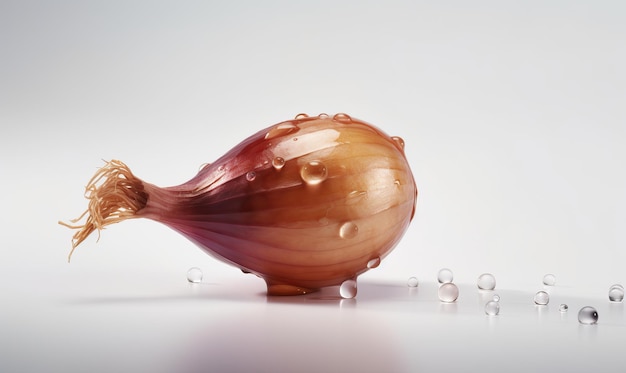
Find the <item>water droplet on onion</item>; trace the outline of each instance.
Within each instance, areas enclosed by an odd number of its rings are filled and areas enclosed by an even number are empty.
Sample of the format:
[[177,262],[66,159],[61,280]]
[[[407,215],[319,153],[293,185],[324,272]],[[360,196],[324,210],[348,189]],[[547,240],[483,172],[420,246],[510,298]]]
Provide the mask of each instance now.
[[368,261],[367,266],[367,268],[372,269],[377,267],[380,265],[381,261],[380,257],[376,257]]
[[296,114],[295,119],[305,119],[309,117],[308,115],[304,113],[301,113],[297,115]]
[[303,181],[310,185],[316,185],[322,182],[326,179],[328,175],[328,171],[326,167],[322,162],[318,161],[312,161],[303,166],[302,166],[300,174]]
[[355,297],[357,293],[357,284],[355,280],[351,279],[343,282],[340,286],[339,292],[341,297],[346,299],[350,299]]
[[339,230],[339,235],[341,238],[348,239],[356,237],[358,233],[358,227],[355,223],[351,222],[347,222],[343,224],[342,224]]
[[391,138],[394,142],[397,148],[404,152],[405,144],[404,140],[401,137],[397,136],[392,136]]
[[254,171],[250,171],[246,173],[246,180],[251,181],[255,180],[256,176],[256,172]]
[[329,118],[329,115],[325,113],[320,113],[318,116],[319,119],[325,119]]
[[344,113],[339,113],[333,116],[333,120],[342,123],[350,123],[352,122],[352,118],[348,115]]
[[410,287],[417,287],[419,283],[417,278],[415,277],[409,277],[409,279],[407,281],[407,286]]
[[284,166],[285,164],[285,160],[281,157],[275,157],[272,161],[272,166],[277,170],[281,170]]

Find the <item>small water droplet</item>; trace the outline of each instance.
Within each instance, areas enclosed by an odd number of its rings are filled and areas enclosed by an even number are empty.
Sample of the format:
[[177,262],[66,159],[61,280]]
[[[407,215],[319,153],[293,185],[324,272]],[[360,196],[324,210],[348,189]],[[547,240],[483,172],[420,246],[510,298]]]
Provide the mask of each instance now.
[[560,304],[559,309],[560,312],[567,312],[569,308],[567,304]]
[[303,113],[299,113],[299,114],[295,116],[295,119],[305,119],[309,117],[307,114]]
[[344,113],[338,113],[333,116],[333,120],[336,121],[343,123],[350,123],[352,122],[352,118],[348,115]]
[[611,288],[616,287],[617,287],[623,290],[625,288],[620,284],[613,284],[611,287]]
[[193,283],[199,283],[201,282],[203,277],[203,273],[201,269],[197,267],[193,267],[188,270],[187,274],[187,278],[188,282]]
[[298,139],[299,138],[295,137],[291,140],[296,141],[298,141]]
[[320,113],[318,116],[319,119],[325,119],[329,118],[329,115],[325,113]]
[[339,288],[341,298],[350,299],[355,297],[357,293],[357,284],[355,280],[352,279],[344,281],[340,286],[340,290]]
[[543,284],[547,286],[554,286],[556,282],[556,280],[555,275],[551,274],[546,274],[543,278]]
[[494,290],[495,288],[496,283],[495,278],[492,274],[488,273],[483,273],[478,277],[477,284],[478,288],[482,290]]
[[315,185],[319,184],[325,180],[328,175],[328,171],[326,167],[322,162],[318,161],[311,161],[302,167],[300,173],[302,178],[307,184],[311,185]]
[[220,172],[221,172],[225,171],[225,167],[224,165],[220,165],[217,170]]
[[211,163],[204,163],[200,165],[199,170],[200,171],[205,168],[211,165]]
[[579,310],[578,317],[579,323],[589,325],[596,324],[598,320],[598,315],[597,311],[594,307],[587,306],[583,307]]
[[400,187],[401,185],[401,184],[400,180],[396,179],[394,180],[394,184],[396,187]]
[[448,303],[455,302],[458,298],[459,294],[459,290],[457,286],[452,282],[448,282],[443,284],[439,287],[438,294],[440,301]]
[[609,290],[608,296],[610,301],[613,302],[622,302],[624,298],[624,291],[623,287],[620,286],[622,285],[613,285]]
[[534,299],[534,303],[538,305],[547,305],[549,302],[549,295],[547,292],[543,291],[539,291],[535,294]]
[[495,301],[491,300],[493,301],[488,301],[485,306],[485,313],[490,316],[494,316],[499,314],[500,308],[500,306],[499,302]]
[[250,171],[246,173],[246,180],[251,181],[255,180],[256,176],[256,172],[254,171]]
[[397,147],[399,149],[403,152],[404,152],[405,144],[404,140],[401,137],[397,136],[392,136],[391,139],[393,140]]
[[297,131],[299,128],[294,124],[290,122],[285,122],[276,125],[272,128],[266,133],[265,138],[267,140],[286,135],[293,132]]
[[409,277],[409,279],[407,281],[407,286],[410,287],[417,287],[419,283],[417,278],[415,277]]
[[498,302],[499,302],[501,298],[500,297],[498,294],[494,294],[492,298],[493,301]]
[[351,222],[346,222],[340,226],[339,233],[340,237],[346,239],[350,239],[356,237],[358,233],[358,227],[355,223]]
[[453,280],[453,274],[451,270],[447,268],[443,268],[439,270],[438,274],[438,278],[437,278],[439,283],[451,283]]
[[284,166],[285,164],[285,160],[281,157],[275,157],[272,161],[272,166],[277,170],[281,170]]
[[380,265],[381,261],[380,257],[378,257],[371,259],[367,264],[367,268],[372,269],[377,267]]

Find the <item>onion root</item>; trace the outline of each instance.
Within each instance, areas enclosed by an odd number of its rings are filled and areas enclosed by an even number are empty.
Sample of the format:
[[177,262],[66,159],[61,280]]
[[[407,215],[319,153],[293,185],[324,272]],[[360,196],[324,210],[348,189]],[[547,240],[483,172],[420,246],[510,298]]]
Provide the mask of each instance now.
[[[149,195],[145,192],[143,182],[133,174],[125,164],[118,160],[111,160],[96,172],[85,188],[85,198],[89,200],[87,210],[78,218],[71,220],[71,224],[60,221],[58,223],[69,228],[78,230],[74,235],[72,241],[72,248],[68,256],[68,263],[76,247],[82,242],[94,231],[98,230],[98,239],[101,230],[106,226],[136,217],[137,212],[146,206]],[[81,224],[75,224],[80,222],[86,215],[86,220]]]

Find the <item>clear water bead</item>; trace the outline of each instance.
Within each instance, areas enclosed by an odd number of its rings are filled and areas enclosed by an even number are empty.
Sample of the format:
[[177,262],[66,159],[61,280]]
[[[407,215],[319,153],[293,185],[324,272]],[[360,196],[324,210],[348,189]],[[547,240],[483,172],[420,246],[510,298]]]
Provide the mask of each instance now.
[[253,181],[256,177],[256,172],[254,171],[250,171],[246,173],[246,180],[249,181]]
[[543,284],[549,286],[554,286],[556,282],[556,280],[555,275],[551,274],[545,274],[543,278]]
[[339,232],[339,236],[344,239],[350,239],[356,237],[358,233],[358,227],[355,223],[351,222],[346,222],[340,226]]
[[419,283],[417,278],[415,277],[409,277],[409,279],[407,281],[407,286],[410,287],[417,287]]
[[543,291],[539,291],[535,294],[534,299],[534,303],[538,305],[547,305],[549,302],[549,295],[547,292]]
[[381,261],[380,257],[377,257],[372,259],[367,262],[367,268],[371,269],[376,268],[380,265]]
[[492,298],[493,301],[498,302],[500,301],[500,296],[498,294],[494,294]]
[[197,267],[193,267],[188,270],[187,274],[187,278],[188,282],[193,283],[199,283],[202,281],[203,277],[203,273],[201,269]]
[[560,312],[567,312],[569,308],[567,304],[560,304],[559,309]]
[[328,175],[328,171],[325,165],[320,161],[311,161],[302,167],[300,172],[302,180],[311,185],[315,185],[319,184],[325,180]]
[[438,273],[438,282],[442,284],[449,283],[453,282],[453,274],[451,270],[447,268],[442,268]]
[[345,281],[340,285],[340,289],[339,289],[341,298],[350,299],[355,297],[357,293],[357,284],[355,280],[350,279]]
[[624,290],[622,286],[620,285],[613,285],[609,290],[608,296],[610,301],[613,302],[622,302],[624,298]]
[[438,294],[440,301],[448,303],[455,302],[458,298],[459,294],[459,290],[457,286],[452,282],[448,282],[443,284],[439,287]]
[[588,325],[595,324],[597,323],[598,319],[598,315],[597,311],[594,307],[586,306],[581,308],[578,314],[578,317],[579,323]]
[[492,274],[488,273],[484,273],[479,276],[477,281],[477,285],[479,289],[484,290],[494,290],[496,285],[495,277]]
[[487,302],[485,306],[485,312],[487,315],[494,316],[499,314],[500,309],[500,305],[498,301],[492,301],[494,300]]
[[273,165],[274,169],[279,170],[283,168],[285,164],[285,162],[284,158],[280,157],[275,157],[272,161],[272,167]]

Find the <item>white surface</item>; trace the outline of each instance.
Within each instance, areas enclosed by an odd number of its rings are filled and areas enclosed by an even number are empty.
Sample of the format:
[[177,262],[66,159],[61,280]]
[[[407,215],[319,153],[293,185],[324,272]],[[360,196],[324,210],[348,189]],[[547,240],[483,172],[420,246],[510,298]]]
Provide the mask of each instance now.
[[[606,293],[611,283],[625,282],[626,238],[625,114],[626,90],[626,4],[617,1],[467,2],[268,2],[40,2],[0,2],[0,156],[1,184],[0,289],[5,299],[0,324],[0,367],[16,371],[200,371],[279,370],[322,369],[326,371],[380,371],[383,364],[391,371],[499,370],[546,371],[552,369],[622,371],[618,348],[625,343],[622,305],[607,304]],[[360,293],[355,301],[270,300],[262,296],[263,283],[213,260],[166,227],[147,221],[132,221],[106,229],[97,245],[94,236],[78,249],[70,266],[66,262],[71,233],[55,222],[77,216],[85,207],[81,189],[103,159],[120,158],[141,178],[162,186],[184,183],[202,164],[214,160],[249,134],[299,113],[346,112],[404,138],[420,193],[416,218],[396,250],[376,269],[361,277]],[[482,272],[493,272],[503,295],[502,315],[487,319],[480,309],[473,283]],[[442,308],[427,287],[441,267],[451,267],[461,288],[459,304]],[[543,312],[530,303],[546,272],[557,276],[556,294],[572,304],[563,321],[554,300]],[[592,328],[578,326],[574,312],[587,302],[599,308],[600,324]],[[190,266],[204,267],[210,285],[190,286],[183,279]],[[404,282],[416,274],[427,286],[410,295]]]

